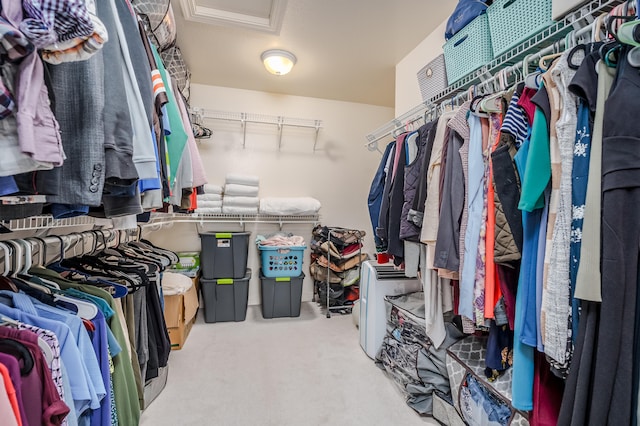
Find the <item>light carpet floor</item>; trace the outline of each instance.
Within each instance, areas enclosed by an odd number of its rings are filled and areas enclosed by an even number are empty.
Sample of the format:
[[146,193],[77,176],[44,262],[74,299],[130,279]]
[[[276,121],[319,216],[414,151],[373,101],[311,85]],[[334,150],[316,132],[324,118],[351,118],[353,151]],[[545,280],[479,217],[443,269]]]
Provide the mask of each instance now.
[[328,320],[315,303],[302,303],[301,318],[262,319],[259,306],[249,307],[246,321],[238,323],[204,323],[201,311],[182,351],[174,351],[170,354],[168,381],[165,389],[142,415],[141,426],[197,425],[245,426],[358,425],[376,426],[399,425],[438,425],[433,419],[421,417],[405,404],[404,399],[393,383],[366,355],[359,345],[359,335],[350,315],[335,314]]

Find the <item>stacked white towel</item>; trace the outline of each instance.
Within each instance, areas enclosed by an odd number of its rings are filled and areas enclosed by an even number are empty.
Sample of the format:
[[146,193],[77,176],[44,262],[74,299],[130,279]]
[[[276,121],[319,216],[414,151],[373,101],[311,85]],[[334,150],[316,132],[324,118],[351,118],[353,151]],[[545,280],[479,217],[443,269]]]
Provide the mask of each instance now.
[[205,184],[204,186],[204,190],[205,194],[214,194],[221,195],[223,191],[223,190],[222,186],[218,185],[210,184]]
[[197,197],[197,209],[194,211],[197,213],[218,214],[222,213],[222,195],[223,189],[221,185],[206,184],[204,187],[204,194],[199,194]]
[[225,182],[224,195],[222,203],[222,212],[226,214],[254,215],[258,214],[258,210],[260,202],[258,197],[259,191],[259,177],[249,175],[227,174]]

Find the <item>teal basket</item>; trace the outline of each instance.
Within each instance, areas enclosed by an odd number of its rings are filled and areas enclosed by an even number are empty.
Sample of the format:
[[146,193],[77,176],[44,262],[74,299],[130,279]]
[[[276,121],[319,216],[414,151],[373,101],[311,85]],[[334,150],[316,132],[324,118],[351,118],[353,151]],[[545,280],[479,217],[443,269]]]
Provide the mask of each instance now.
[[553,24],[552,13],[552,0],[494,0],[493,4],[488,8],[486,13],[488,17],[494,58],[502,54]]
[[258,246],[261,254],[262,272],[264,276],[268,278],[289,277],[299,277],[302,273],[302,265],[306,246],[282,246],[278,247],[270,246]]
[[443,48],[446,67],[447,80],[449,85],[456,82],[475,70],[488,63],[493,59],[493,53],[488,20],[486,14],[482,14],[476,18],[446,42]]

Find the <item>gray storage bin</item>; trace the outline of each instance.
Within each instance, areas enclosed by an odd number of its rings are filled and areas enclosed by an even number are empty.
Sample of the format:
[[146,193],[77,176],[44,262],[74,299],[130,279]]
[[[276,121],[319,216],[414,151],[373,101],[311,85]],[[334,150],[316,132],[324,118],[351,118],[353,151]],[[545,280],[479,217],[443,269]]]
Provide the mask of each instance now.
[[248,248],[250,232],[205,232],[200,234],[201,242],[201,248],[200,265],[202,272],[202,277],[206,279],[229,278],[239,279],[244,277],[247,266]]
[[267,319],[271,318],[286,317],[296,317],[300,316],[301,302],[303,281],[305,276],[303,272],[299,277],[286,277],[266,278],[261,272],[260,276],[261,282],[262,312],[263,317]]
[[447,87],[447,78],[445,64],[444,54],[441,54],[434,59],[422,68],[417,74],[418,82],[422,97],[423,102],[429,102],[434,97],[444,91]]
[[209,323],[231,321],[244,321],[246,317],[248,301],[249,283],[251,276],[251,269],[246,269],[246,275],[241,279],[224,278],[211,280],[203,278],[199,279],[203,297],[205,322]]

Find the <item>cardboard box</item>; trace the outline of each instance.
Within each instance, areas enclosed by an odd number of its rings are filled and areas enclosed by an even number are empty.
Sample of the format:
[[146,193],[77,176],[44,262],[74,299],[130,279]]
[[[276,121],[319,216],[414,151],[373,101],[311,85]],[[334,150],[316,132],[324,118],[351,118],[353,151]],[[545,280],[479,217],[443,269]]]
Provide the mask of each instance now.
[[186,293],[179,295],[164,296],[164,315],[171,343],[172,350],[178,350],[182,348],[187,338],[192,326],[196,319],[196,315],[199,307],[197,284],[197,279],[193,278],[194,284]]

